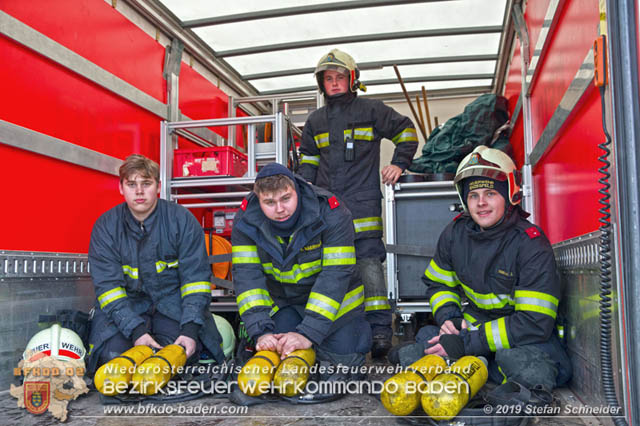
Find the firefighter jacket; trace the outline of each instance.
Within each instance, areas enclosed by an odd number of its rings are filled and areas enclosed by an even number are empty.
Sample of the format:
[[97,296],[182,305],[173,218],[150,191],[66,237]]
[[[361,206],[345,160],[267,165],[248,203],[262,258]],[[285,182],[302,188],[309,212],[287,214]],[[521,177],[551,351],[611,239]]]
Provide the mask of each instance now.
[[198,336],[204,345],[219,362],[224,359],[220,348],[221,339],[209,310],[211,295],[211,270],[206,251],[202,229],[193,215],[182,206],[159,199],[155,210],[142,223],[135,219],[124,202],[103,214],[96,222],[92,231],[89,252],[91,274],[97,297],[93,328],[103,327],[93,334],[95,341],[89,343],[92,349],[119,331],[129,339],[134,329],[145,322],[140,314],[156,311],[180,323],[181,328],[191,322],[200,327]]
[[255,339],[274,330],[275,324],[271,318],[278,310],[291,305],[302,314],[303,318],[296,331],[308,338],[316,345],[320,345],[326,337],[359,315],[363,315],[364,289],[357,272],[354,244],[354,234],[350,213],[332,194],[308,184],[296,175],[300,203],[298,208],[302,209],[297,225],[288,243],[272,232],[270,222],[260,208],[258,197],[254,193],[245,199],[236,216],[232,232],[233,282],[237,300],[238,309],[249,335]]
[[[308,181],[337,195],[344,201],[352,214],[357,240],[382,237],[380,174],[380,141],[384,138],[391,139],[396,146],[391,163],[404,170],[409,166],[416,151],[418,144],[416,129],[410,119],[398,113],[378,100],[360,98],[350,93],[334,99],[328,98],[327,105],[313,112],[305,123],[300,149],[302,158],[298,173]],[[348,140],[353,140],[354,156],[352,161],[347,161],[345,148]]]
[[[422,279],[428,287],[427,296],[437,323],[441,326],[447,319],[463,317],[470,326],[468,330],[460,333],[464,343],[465,354],[482,355],[517,346],[546,342],[554,331],[558,305],[562,292],[562,287],[556,267],[554,255],[549,241],[539,228],[520,216],[522,212],[519,207],[497,227],[482,231],[468,214],[461,215],[446,227],[439,238],[435,255],[429,264]],[[461,301],[465,296],[469,303],[461,314]]]

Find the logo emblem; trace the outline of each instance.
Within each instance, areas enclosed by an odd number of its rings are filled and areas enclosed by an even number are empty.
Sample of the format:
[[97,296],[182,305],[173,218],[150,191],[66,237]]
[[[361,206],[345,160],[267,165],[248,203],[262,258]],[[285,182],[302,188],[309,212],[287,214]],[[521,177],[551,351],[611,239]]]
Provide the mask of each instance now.
[[30,412],[37,415],[44,413],[48,408],[50,401],[50,382],[24,382],[24,401],[26,409]]
[[477,153],[474,153],[471,157],[469,161],[468,160],[468,165],[473,165],[478,164],[479,160],[478,155]]

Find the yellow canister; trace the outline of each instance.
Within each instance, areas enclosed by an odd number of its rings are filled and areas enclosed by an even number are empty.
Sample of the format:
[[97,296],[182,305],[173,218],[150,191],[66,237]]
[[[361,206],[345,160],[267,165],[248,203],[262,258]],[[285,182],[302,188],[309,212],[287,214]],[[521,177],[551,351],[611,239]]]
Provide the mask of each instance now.
[[280,355],[274,351],[259,351],[244,365],[237,378],[238,385],[242,392],[250,396],[259,396],[269,391],[274,374],[280,363]]
[[137,366],[152,355],[153,351],[150,347],[143,345],[138,345],[126,351],[119,356],[104,364],[96,371],[94,378],[94,384],[97,390],[104,395],[111,396],[118,394],[125,393],[128,389],[132,377]]
[[310,367],[315,364],[315,351],[312,348],[293,351],[282,361],[274,376],[273,383],[276,390],[282,395],[291,397],[300,394],[304,389],[308,380],[310,372]]
[[185,349],[179,345],[172,344],[166,346],[154,355],[150,357],[137,367],[131,382],[133,386],[132,392],[140,393],[146,395],[152,395],[158,392],[185,364],[187,359]]

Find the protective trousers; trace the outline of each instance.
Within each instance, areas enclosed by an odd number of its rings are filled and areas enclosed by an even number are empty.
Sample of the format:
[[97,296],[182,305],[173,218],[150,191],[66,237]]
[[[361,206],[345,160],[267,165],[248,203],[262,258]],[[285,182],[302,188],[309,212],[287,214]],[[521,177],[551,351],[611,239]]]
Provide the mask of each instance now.
[[364,287],[365,297],[365,316],[366,320],[371,326],[374,338],[379,338],[391,340],[392,336],[392,313],[387,294],[387,289],[381,261],[375,257],[356,258],[356,263],[358,267]]

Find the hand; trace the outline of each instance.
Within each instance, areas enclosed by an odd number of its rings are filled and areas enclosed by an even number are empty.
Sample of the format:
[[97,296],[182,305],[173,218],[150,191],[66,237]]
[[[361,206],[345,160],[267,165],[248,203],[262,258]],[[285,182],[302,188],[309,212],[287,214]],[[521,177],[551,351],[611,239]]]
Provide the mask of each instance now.
[[382,184],[394,184],[397,182],[403,171],[401,168],[395,165],[388,165],[383,168],[381,172],[382,178]]
[[257,339],[256,348],[257,351],[269,350],[270,351],[275,351],[278,343],[278,338],[276,338],[274,334],[268,333],[270,334],[265,334],[261,336]]
[[162,349],[162,345],[161,347],[153,338],[149,333],[146,333],[141,336],[134,342],[134,346],[143,345],[144,345],[157,349]]
[[428,344],[434,345],[425,350],[425,354],[433,354],[438,355],[442,357],[447,357],[448,355],[447,353],[439,342],[440,336],[436,336],[434,337],[428,341]]
[[195,352],[196,348],[196,341],[192,338],[187,336],[181,335],[175,340],[174,344],[182,346],[185,349],[187,358],[189,358]]
[[[454,324],[451,320],[446,320],[442,325],[440,329],[439,335],[446,334],[453,334],[458,335],[460,331]],[[461,329],[466,329],[467,325],[465,320],[461,320]]]
[[277,334],[274,336],[278,339],[277,348],[276,347],[277,352],[281,354],[281,359],[285,358],[292,352],[299,349],[307,349],[312,346],[312,342],[304,336],[298,333],[294,332],[288,332],[290,333]]

